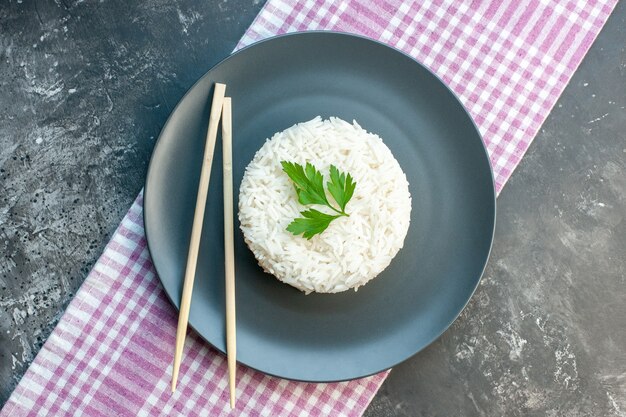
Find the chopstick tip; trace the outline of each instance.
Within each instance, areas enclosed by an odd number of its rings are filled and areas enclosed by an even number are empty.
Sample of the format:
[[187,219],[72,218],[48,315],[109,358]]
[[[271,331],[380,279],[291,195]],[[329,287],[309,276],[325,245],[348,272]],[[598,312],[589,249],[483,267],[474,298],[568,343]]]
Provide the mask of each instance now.
[[216,81],[215,86],[215,91],[219,91],[221,92],[220,95],[224,95],[222,94],[224,93],[226,88],[226,84],[222,83],[217,83]]

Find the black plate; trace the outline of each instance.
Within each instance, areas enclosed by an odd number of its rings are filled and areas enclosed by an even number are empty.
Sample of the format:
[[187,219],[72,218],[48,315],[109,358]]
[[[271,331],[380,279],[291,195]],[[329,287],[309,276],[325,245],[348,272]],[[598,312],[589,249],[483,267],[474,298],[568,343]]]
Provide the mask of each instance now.
[[[385,370],[415,354],[436,339],[456,319],[476,288],[490,252],[495,222],[495,194],[489,160],[476,126],[456,97],[435,75],[405,54],[372,40],[340,33],[313,32],[287,35],[263,41],[233,54],[202,77],[177,105],[161,133],[151,161],[146,182],[144,208],[147,240],[154,263],[167,294],[175,305],[179,305],[212,92],[213,82],[227,83],[227,95],[233,98],[234,178],[237,195],[245,168],[267,137],[294,124],[318,116],[338,116],[349,121],[356,119],[365,129],[380,135],[398,160],[408,177],[413,204],[410,228],[402,250],[382,274],[356,292],[305,295],[262,271],[244,242],[236,221],[237,337],[239,361],[263,372],[285,378],[318,382],[353,379]],[[224,290],[221,151],[218,141],[211,180],[189,322],[200,335],[222,352],[225,348]]]

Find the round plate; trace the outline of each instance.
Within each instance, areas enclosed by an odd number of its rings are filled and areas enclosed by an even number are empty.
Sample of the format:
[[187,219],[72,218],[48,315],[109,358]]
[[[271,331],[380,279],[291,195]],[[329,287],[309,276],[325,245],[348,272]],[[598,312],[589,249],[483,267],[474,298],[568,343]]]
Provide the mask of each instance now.
[[[407,175],[413,202],[410,228],[402,250],[383,273],[356,292],[306,295],[263,272],[244,242],[237,220],[235,226],[237,325],[237,359],[244,364],[269,374],[291,379],[320,382],[354,379],[385,370],[415,354],[436,339],[456,319],[476,288],[490,252],[495,223],[495,194],[489,159],[475,125],[456,97],[435,75],[405,54],[375,41],[351,35],[326,32],[311,32],[287,35],[263,41],[235,53],[209,71],[184,96],[164,126],[151,159],[145,187],[144,216],[148,244],[156,270],[173,305],[179,305],[214,81],[227,84],[226,94],[232,97],[233,109],[235,207],[244,170],[266,138],[298,122],[309,120],[316,116],[336,116],[349,121],[355,119],[364,128],[381,136]],[[221,148],[218,141],[213,166],[189,322],[202,337],[221,351],[225,351],[223,213]]]

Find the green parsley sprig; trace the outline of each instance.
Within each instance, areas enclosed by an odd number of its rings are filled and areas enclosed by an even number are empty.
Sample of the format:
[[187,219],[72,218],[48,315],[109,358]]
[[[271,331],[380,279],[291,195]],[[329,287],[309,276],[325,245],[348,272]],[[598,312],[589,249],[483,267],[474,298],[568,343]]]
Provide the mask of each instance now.
[[334,165],[330,165],[330,181],[326,183],[328,191],[339,207],[338,209],[329,203],[325,190],[323,175],[310,163],[306,163],[305,167],[294,162],[281,161],[283,170],[293,182],[299,202],[304,205],[320,205],[328,207],[337,214],[331,215],[312,208],[300,212],[303,217],[295,219],[287,226],[287,230],[295,235],[301,234],[308,240],[326,230],[331,222],[337,218],[349,215],[345,210],[347,204],[353,196],[356,184],[350,174],[340,172]]

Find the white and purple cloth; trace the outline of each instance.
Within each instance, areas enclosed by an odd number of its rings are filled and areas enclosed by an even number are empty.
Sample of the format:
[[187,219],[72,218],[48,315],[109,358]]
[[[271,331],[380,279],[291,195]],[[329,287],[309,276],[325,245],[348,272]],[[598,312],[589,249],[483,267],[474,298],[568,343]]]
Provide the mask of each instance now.
[[[171,367],[178,311],[169,303],[153,267],[146,244],[140,194],[72,302],[2,410],[0,417],[73,415],[97,416],[360,416],[387,376],[387,372],[350,382],[323,384],[295,382],[268,376],[242,366],[238,370],[237,410],[230,411],[228,400],[227,365],[224,357],[191,331],[186,342],[177,392],[170,393]],[[269,0],[238,44],[238,48],[270,36],[294,31],[329,30],[356,33],[382,41],[407,53],[439,75],[459,97],[478,125],[490,156],[498,192],[502,189],[616,4],[618,0],[525,0],[487,1],[443,0],[435,1]]]

